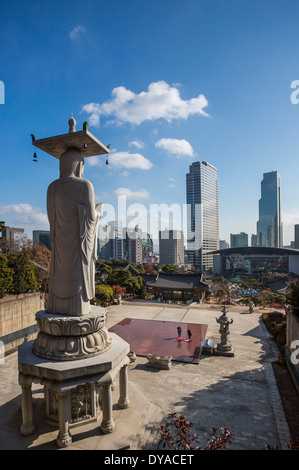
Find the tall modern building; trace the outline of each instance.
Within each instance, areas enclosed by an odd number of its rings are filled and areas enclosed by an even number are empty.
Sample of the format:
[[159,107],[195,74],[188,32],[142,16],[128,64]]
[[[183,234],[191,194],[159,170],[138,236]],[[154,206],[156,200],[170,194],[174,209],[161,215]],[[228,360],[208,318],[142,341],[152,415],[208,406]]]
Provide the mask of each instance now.
[[149,259],[153,256],[153,240],[150,234],[146,232],[143,232],[142,235],[142,255],[143,261],[147,261]]
[[33,230],[33,245],[42,245],[46,246],[50,251],[51,249],[51,244],[50,231],[37,230]]
[[27,246],[28,244],[28,239],[27,234],[24,233],[24,228],[18,228],[5,226],[5,228],[2,234],[3,238],[8,242],[9,246],[10,249],[19,248],[23,246]]
[[231,248],[242,247],[248,246],[248,234],[244,233],[246,232],[242,232],[238,234],[230,234],[230,246]]
[[257,245],[257,236],[256,234],[252,234],[251,237],[251,245],[252,247],[256,247]]
[[299,224],[295,224],[294,227],[294,247],[295,249],[299,249]]
[[187,262],[200,271],[205,271],[213,268],[213,256],[208,253],[219,249],[219,213],[218,190],[218,173],[215,167],[206,162],[196,162],[189,166],[189,171],[186,175],[187,225]]
[[160,264],[165,264],[184,265],[184,238],[183,231],[177,230],[164,230],[159,232],[159,254],[160,258],[159,260]]
[[98,255],[99,259],[103,260],[107,260],[112,259],[121,260],[124,256],[124,251],[123,232],[122,227],[120,222],[114,221],[110,221],[107,226],[99,225],[98,250]]
[[261,197],[259,201],[259,219],[257,223],[257,246],[282,248],[282,234],[280,190],[280,175],[276,170],[263,174],[263,179],[261,183]]
[[130,260],[135,264],[140,264],[143,260],[143,246],[142,229],[135,225],[135,229],[127,229],[126,231],[125,248],[124,252],[125,254],[125,258]]

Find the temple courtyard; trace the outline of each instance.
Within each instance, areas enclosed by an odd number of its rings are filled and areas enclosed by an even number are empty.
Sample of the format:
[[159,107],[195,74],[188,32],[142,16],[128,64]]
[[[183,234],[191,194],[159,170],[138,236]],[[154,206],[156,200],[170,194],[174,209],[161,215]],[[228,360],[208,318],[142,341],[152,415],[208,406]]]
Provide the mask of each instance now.
[[[194,423],[193,432],[197,434],[203,446],[207,438],[211,437],[212,427],[227,427],[235,436],[229,450],[263,450],[266,444],[284,449],[291,438],[273,371],[271,363],[278,358],[278,349],[261,320],[262,310],[256,308],[251,315],[246,307],[228,307],[227,317],[231,320],[229,340],[235,350],[233,358],[200,353],[197,360],[192,360],[193,354],[201,349],[201,342],[207,338],[213,340],[215,345],[220,341],[219,326],[215,319],[221,316],[221,306],[195,304],[184,306],[137,302],[123,302],[122,304],[108,307],[107,327],[120,336],[124,331],[125,340],[131,339],[130,345],[137,355],[135,360],[129,366],[129,397],[131,405],[126,409],[120,409],[117,404],[118,392],[118,380],[113,391],[113,418],[117,429],[111,434],[102,434],[99,428],[100,423],[96,422],[71,428],[72,442],[70,446],[59,450],[111,450],[128,449],[132,450],[157,449],[159,440],[159,425],[164,423],[169,412],[178,412]],[[18,382],[18,355],[16,351],[6,357],[0,368],[0,449],[25,449],[58,450],[56,444],[57,428],[45,423],[42,416],[43,388],[40,384],[33,384],[33,412],[36,429],[31,436],[21,436],[20,429],[22,421],[21,408],[21,388]],[[147,366],[146,353],[157,354],[172,354],[174,360],[169,370],[154,369]],[[182,326],[182,344],[177,344],[177,326]],[[185,342],[187,327],[192,330],[192,343]],[[176,356],[179,347],[180,354]]]

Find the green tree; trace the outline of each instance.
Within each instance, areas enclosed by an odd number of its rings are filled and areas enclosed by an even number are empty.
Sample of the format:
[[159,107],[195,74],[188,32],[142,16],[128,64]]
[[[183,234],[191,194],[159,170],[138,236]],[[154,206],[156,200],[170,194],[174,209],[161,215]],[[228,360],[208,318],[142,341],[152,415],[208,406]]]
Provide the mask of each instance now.
[[299,309],[299,279],[296,279],[290,283],[290,289],[288,293],[286,295],[287,302],[294,308],[297,309]]
[[102,262],[99,262],[96,267],[96,271],[95,278],[96,282],[99,282],[103,280],[106,282],[108,277],[112,274],[112,268],[108,265]]
[[101,284],[103,285],[96,285],[95,288],[95,298],[99,301],[102,306],[105,306],[113,301],[113,290],[111,286]]
[[166,273],[179,273],[180,271],[178,267],[178,266],[171,264],[167,264],[162,267],[162,271]]
[[5,229],[6,226],[4,221],[0,221],[0,251],[4,252],[2,253],[6,253],[10,250],[8,250],[9,243],[4,238],[2,235],[2,233]]
[[31,290],[37,290],[39,287],[39,274],[38,269],[30,259],[28,251],[24,249],[20,252],[11,252],[7,254],[8,261],[8,265],[14,272],[12,289],[12,293],[16,294],[25,293]]
[[6,293],[9,293],[13,285],[13,280],[14,272],[12,268],[10,268],[8,264],[8,260],[7,256],[3,255],[1,256],[0,257],[0,298],[4,297]]
[[132,276],[130,271],[123,268],[118,268],[114,270],[109,276],[106,283],[112,286],[118,285],[126,288],[127,293],[134,295],[143,295],[144,291],[144,284],[142,276]]
[[0,221],[0,231],[1,235],[2,233],[5,229],[5,225],[6,227],[5,222],[6,221]]

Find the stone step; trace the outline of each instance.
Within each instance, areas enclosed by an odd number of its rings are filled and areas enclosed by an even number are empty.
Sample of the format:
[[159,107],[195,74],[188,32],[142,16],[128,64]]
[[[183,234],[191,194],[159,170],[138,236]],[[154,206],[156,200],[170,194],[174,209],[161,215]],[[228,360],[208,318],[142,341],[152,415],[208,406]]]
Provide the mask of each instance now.
[[163,416],[163,412],[159,406],[153,404],[149,404],[149,407],[147,411],[147,414],[144,419],[142,425],[137,432],[135,444],[133,445],[134,450],[147,450],[152,449],[154,442],[159,436],[159,426]]
[[160,426],[163,420],[164,415],[163,410],[159,409],[156,414],[154,418],[154,421],[144,447],[142,448],[145,450],[156,450],[158,447],[160,439]]

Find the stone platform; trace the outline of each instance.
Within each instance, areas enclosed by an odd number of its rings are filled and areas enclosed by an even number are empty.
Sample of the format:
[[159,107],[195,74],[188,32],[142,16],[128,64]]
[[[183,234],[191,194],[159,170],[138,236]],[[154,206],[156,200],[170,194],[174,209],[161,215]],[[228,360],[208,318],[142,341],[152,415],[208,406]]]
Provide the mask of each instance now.
[[[282,449],[286,449],[286,444],[291,438],[275,379],[271,362],[277,360],[279,354],[274,341],[265,328],[261,319],[262,310],[255,309],[252,315],[248,313],[248,307],[231,307],[228,314],[235,320],[231,328],[230,340],[235,350],[235,357],[225,357],[210,355],[202,355],[199,366],[174,361],[171,370],[159,370],[151,369],[146,366],[147,361],[146,357],[137,357],[135,362],[129,365],[129,386],[130,408],[122,409],[118,406],[119,392],[118,380],[112,393],[113,417],[115,424],[115,432],[106,435],[101,431],[98,421],[72,428],[72,442],[66,449],[58,449],[56,445],[57,427],[50,426],[42,420],[42,411],[44,400],[43,387],[37,383],[32,383],[33,410],[37,425],[33,434],[26,436],[19,435],[22,421],[21,408],[21,391],[18,381],[18,354],[14,353],[6,357],[4,363],[0,365],[0,449],[40,449],[61,451],[76,450],[98,450],[113,451],[124,447],[132,450],[157,449],[159,439],[159,425],[163,416],[175,411],[182,414],[194,423],[193,431],[198,435],[202,443],[210,436],[212,427],[226,426],[234,432],[235,437],[229,450],[263,450],[266,444],[277,445]],[[152,319],[160,321],[207,324],[208,328],[206,337],[212,339],[216,345],[219,340],[219,326],[214,319],[220,315],[220,307],[206,305],[182,307],[145,303],[125,303],[121,305],[108,307],[107,323],[108,329],[125,318]]]
[[121,408],[129,408],[127,368],[129,361],[128,354],[130,349],[129,344],[116,335],[111,334],[112,344],[108,351],[104,352],[100,355],[74,361],[56,361],[40,358],[33,353],[33,347],[34,341],[27,342],[19,347],[18,354],[19,382],[22,388],[22,412],[23,420],[20,433],[25,436],[32,434],[35,430],[31,388],[33,382],[43,384],[45,393],[45,419],[53,422],[59,427],[57,442],[58,447],[67,447],[72,441],[71,435],[69,431],[70,425],[84,424],[98,419],[102,413],[101,431],[105,433],[113,432],[115,428],[112,410],[111,388],[114,380],[119,372],[120,384],[120,394],[118,403]]

